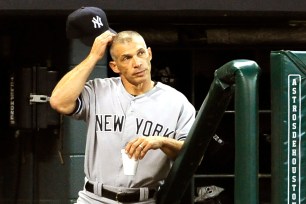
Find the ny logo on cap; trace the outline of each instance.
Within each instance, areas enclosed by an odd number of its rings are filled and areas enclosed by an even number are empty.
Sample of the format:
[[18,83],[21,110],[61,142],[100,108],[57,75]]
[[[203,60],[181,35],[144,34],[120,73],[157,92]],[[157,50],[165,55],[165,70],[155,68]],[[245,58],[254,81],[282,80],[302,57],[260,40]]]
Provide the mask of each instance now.
[[94,24],[94,28],[98,28],[103,27],[103,24],[100,17],[98,16],[94,17],[93,17],[92,21]]

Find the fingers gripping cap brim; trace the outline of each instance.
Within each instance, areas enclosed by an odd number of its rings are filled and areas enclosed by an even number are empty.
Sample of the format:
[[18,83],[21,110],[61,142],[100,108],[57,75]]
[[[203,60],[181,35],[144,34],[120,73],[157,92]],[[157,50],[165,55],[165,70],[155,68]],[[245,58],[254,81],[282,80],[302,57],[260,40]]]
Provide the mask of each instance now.
[[[92,36],[84,37],[80,38],[80,41],[87,46],[91,46],[90,47],[92,46],[94,42],[96,37],[98,36],[94,35]],[[117,34],[117,32],[110,28],[109,27],[109,31],[115,34]]]

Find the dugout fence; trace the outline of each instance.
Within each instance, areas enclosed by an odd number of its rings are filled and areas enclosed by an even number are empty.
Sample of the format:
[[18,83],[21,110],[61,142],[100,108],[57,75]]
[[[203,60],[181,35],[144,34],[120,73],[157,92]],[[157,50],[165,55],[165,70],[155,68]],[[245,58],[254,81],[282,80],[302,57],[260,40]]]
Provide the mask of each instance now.
[[258,204],[258,83],[257,81],[260,69],[256,62],[249,60],[234,60],[227,63],[215,71],[215,76],[208,93],[198,113],[195,121],[189,133],[189,136],[185,142],[181,153],[175,161],[167,178],[157,195],[157,204],[174,204],[179,203],[191,179],[203,157],[210,140],[214,135],[225,111],[234,93],[235,93],[235,146],[240,148],[235,148],[235,203],[239,203]]
[[[157,196],[157,204],[179,203],[197,167],[205,153],[207,147],[214,134],[233,94],[235,94],[235,190],[235,204],[243,203],[254,204],[259,203],[258,188],[258,87],[257,79],[260,69],[254,61],[246,60],[235,60],[226,64],[215,71],[215,76],[208,93],[199,111],[195,122],[186,141],[181,153],[174,163],[169,175]],[[271,189],[271,204],[301,204],[306,203],[306,107],[306,51],[271,51],[271,131],[272,135],[271,148],[271,178],[272,182]]]

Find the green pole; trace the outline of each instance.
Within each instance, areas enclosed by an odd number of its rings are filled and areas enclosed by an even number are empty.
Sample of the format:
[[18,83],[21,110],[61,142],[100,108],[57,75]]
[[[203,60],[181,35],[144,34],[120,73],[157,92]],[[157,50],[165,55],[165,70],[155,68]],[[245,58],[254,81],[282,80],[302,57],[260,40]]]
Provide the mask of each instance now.
[[252,64],[248,64],[248,62],[240,62],[247,64],[243,65],[235,65],[243,68],[236,71],[235,77],[236,81],[235,98],[235,170],[235,204],[258,204],[258,134],[259,136],[258,127],[258,92],[257,79],[259,70]]

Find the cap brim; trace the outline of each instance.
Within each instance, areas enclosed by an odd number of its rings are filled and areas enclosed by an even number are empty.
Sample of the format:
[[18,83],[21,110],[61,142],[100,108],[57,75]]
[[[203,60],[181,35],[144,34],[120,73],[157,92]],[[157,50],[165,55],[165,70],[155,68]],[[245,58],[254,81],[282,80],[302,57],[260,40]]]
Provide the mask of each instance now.
[[115,34],[117,34],[117,32],[111,28],[109,28],[109,31]]

